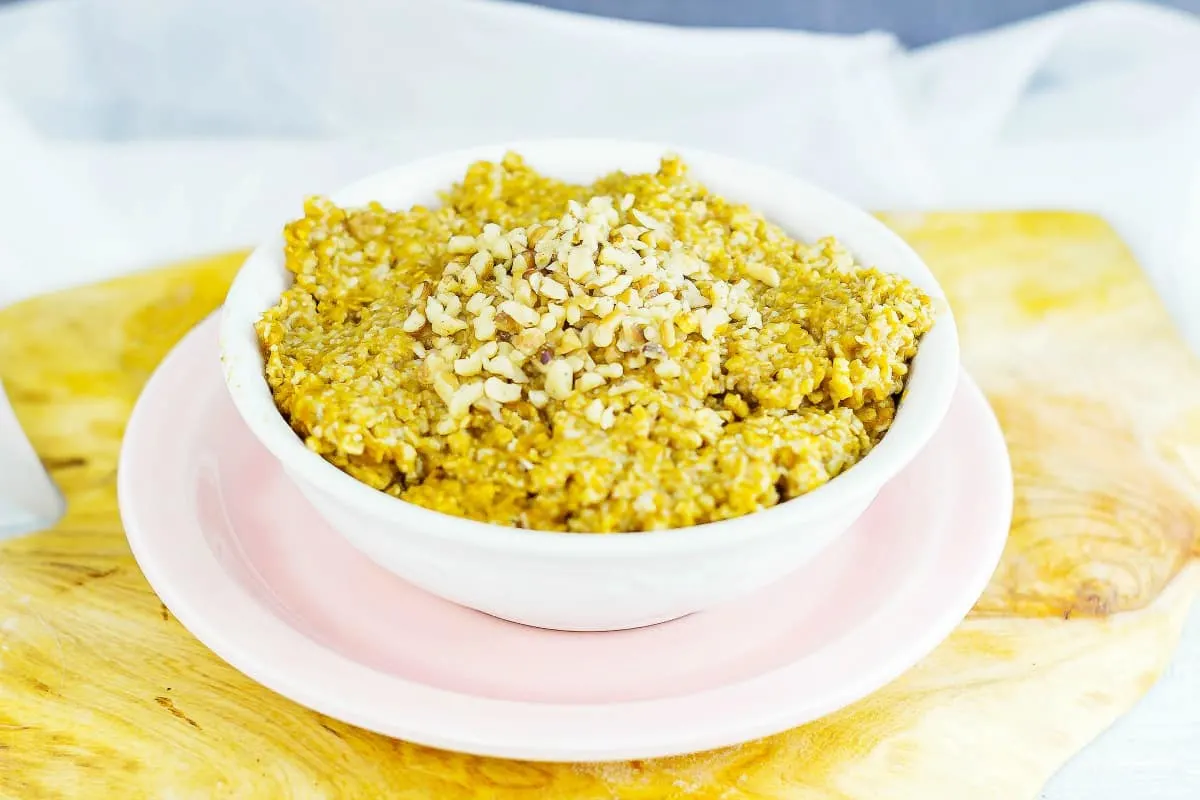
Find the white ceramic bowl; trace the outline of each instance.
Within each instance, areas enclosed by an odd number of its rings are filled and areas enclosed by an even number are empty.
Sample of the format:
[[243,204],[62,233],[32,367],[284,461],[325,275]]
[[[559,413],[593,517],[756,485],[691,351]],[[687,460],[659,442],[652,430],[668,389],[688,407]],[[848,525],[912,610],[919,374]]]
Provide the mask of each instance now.
[[[263,361],[252,325],[260,313],[274,304],[291,280],[284,268],[281,234],[250,254],[228,293],[221,324],[221,348],[227,384],[240,415],[329,524],[374,561],[406,580],[448,600],[506,619],[540,627],[570,630],[611,630],[637,627],[669,620],[712,606],[768,584],[806,563],[849,527],[881,490],[931,438],[949,407],[958,377],[958,345],[954,321],[943,301],[935,327],[923,338],[891,430],[863,460],[816,491],[772,508],[740,518],[677,530],[603,535],[529,531],[456,518],[410,504],[363,485],[307,449],[277,411],[263,373]],[[332,195],[343,206],[378,201],[391,208],[436,202],[436,192],[460,179],[467,164],[515,149],[546,174],[584,182],[617,168],[629,171],[653,170],[664,152],[679,152],[699,179],[716,192],[749,204],[799,238],[836,235],[862,262],[903,275],[936,297],[944,295],[920,257],[888,228],[867,213],[793,176],[717,155],[655,144],[604,140],[520,141],[450,153],[386,170]]]

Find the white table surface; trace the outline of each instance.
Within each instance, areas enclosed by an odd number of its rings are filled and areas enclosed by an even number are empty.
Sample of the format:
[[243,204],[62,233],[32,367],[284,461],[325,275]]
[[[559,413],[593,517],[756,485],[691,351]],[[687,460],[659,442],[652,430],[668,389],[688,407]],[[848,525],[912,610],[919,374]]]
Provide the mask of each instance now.
[[1135,708],[1063,767],[1048,784],[1040,797],[1044,800],[1194,800],[1200,797],[1200,605],[1193,608],[1178,649],[1167,672]]

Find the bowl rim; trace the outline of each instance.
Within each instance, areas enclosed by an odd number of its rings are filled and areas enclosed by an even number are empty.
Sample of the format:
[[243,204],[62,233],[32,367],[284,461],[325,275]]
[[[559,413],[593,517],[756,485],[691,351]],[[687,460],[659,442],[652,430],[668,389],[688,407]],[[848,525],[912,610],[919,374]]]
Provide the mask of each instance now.
[[[628,169],[623,163],[676,153],[696,172],[752,175],[776,190],[802,195],[856,229],[854,235],[838,234],[839,242],[853,253],[856,239],[872,238],[877,248],[886,247],[904,268],[886,270],[904,273],[935,299],[938,306],[934,327],[922,337],[894,422],[880,442],[859,461],[823,485],[799,497],[739,517],[677,528],[604,534],[536,530],[483,522],[425,508],[369,487],[309,450],[277,409],[262,370],[263,361],[252,323],[268,306],[245,301],[252,281],[265,275],[285,278],[281,232],[255,247],[237,272],[220,313],[220,355],[225,383],[238,412],[252,433],[283,465],[289,477],[372,518],[421,530],[422,535],[497,551],[608,558],[648,554],[702,551],[769,534],[789,519],[795,523],[832,516],[875,493],[924,447],[947,413],[960,372],[956,323],[940,285],[919,255],[901,237],[868,212],[799,177],[763,165],[699,149],[638,140],[578,138],[521,139],[454,150],[409,161],[365,176],[327,195],[340,205],[359,205],[379,197],[381,189],[430,172],[445,173],[443,186],[460,178],[468,164],[483,159],[495,160],[508,151],[520,152],[535,167],[540,155],[586,150],[614,151],[614,169]],[[755,205],[754,198],[740,196],[736,199]],[[785,230],[795,226],[775,219]]]

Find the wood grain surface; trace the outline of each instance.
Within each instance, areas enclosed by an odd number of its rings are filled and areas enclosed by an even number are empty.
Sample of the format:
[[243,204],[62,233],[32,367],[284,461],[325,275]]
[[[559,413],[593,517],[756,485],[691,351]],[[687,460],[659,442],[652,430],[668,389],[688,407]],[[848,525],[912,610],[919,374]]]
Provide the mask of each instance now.
[[145,583],[125,544],[116,509],[115,476],[119,439],[140,387],[168,348],[220,302],[240,256],[224,255],[37,299],[0,311],[0,373],[22,424],[70,502],[67,517],[52,530],[0,545],[0,797],[7,798],[511,798],[783,798],[835,800],[1033,798],[1055,769],[1138,700],[1165,666],[1200,582],[1196,537],[1200,475],[1200,372],[1123,244],[1101,220],[1082,214],[1029,212],[884,216],[929,259],[959,318],[967,367],[988,393],[1005,430],[1016,472],[1016,515],[1003,563],[970,617],[927,659],[882,691],[830,717],[761,741],[696,756],[598,765],[550,765],[502,761],[441,752],[371,734],[307,710],[260,687],[220,661],[178,624]]

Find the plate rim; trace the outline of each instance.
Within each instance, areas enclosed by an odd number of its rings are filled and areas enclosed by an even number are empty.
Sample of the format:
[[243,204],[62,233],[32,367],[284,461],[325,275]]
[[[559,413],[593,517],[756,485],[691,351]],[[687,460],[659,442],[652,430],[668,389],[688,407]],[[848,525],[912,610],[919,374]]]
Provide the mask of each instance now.
[[[216,311],[189,331],[166,355],[144,387],[128,421],[120,449],[117,488],[121,519],[132,553],[152,589],[186,629],[221,659],[259,684],[311,710],[375,732],[432,747],[484,756],[555,762],[589,762],[650,758],[701,752],[769,736],[824,716],[880,689],[923,659],[955,629],[983,592],[1001,558],[1008,535],[1013,502],[1011,462],[998,421],[977,384],[962,370],[954,403],[971,402],[980,414],[981,436],[992,451],[979,460],[992,466],[994,502],[1003,516],[977,537],[985,547],[956,582],[953,597],[944,598],[917,636],[906,637],[885,654],[861,652],[871,631],[911,612],[913,591],[904,593],[817,652],[743,681],[688,694],[658,699],[596,704],[530,702],[479,697],[428,686],[370,668],[314,641],[264,605],[219,565],[197,521],[191,527],[201,541],[188,541],[175,531],[165,552],[136,500],[142,489],[130,484],[147,453],[162,450],[141,444],[143,432],[157,414],[177,417],[191,407],[203,407],[225,390],[217,356],[217,315]],[[825,690],[816,700],[764,702],[763,697],[785,698],[814,662],[870,659],[879,660],[853,677]],[[155,403],[178,373],[201,385],[192,390],[185,405]],[[737,709],[739,714],[703,726],[695,720],[697,704]],[[197,559],[180,575],[183,544]],[[281,643],[305,658],[266,652]],[[195,359],[209,363],[209,369],[179,369]],[[329,669],[341,672],[342,680],[328,680]],[[201,585],[207,590],[200,599],[191,597]],[[203,426],[202,420],[190,419],[185,427]]]

